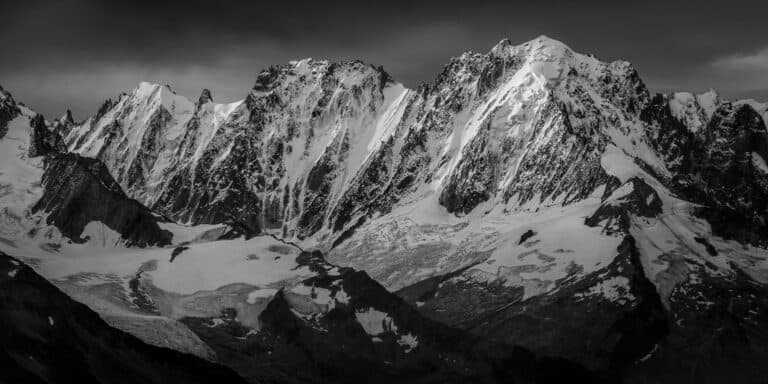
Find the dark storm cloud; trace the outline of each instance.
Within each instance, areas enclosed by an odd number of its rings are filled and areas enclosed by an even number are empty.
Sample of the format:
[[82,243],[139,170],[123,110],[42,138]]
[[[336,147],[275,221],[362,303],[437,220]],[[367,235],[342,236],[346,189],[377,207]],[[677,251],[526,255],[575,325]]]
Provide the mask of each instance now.
[[357,59],[385,67],[395,78],[410,86],[433,79],[450,57],[467,50],[485,52],[504,36],[521,43],[542,33],[561,40],[579,52],[594,53],[603,60],[626,59],[634,63],[647,83],[656,90],[689,89],[697,92],[714,86],[729,97],[754,96],[768,98],[768,24],[765,17],[768,8],[763,1],[563,1],[392,1],[373,3],[358,1],[114,1],[1,1],[0,83],[20,100],[49,115],[62,113],[69,106],[81,117],[93,112],[101,100],[133,87],[141,80],[168,83],[184,95],[194,99],[203,87],[211,88],[216,99],[224,102],[245,96],[258,70],[296,58]]

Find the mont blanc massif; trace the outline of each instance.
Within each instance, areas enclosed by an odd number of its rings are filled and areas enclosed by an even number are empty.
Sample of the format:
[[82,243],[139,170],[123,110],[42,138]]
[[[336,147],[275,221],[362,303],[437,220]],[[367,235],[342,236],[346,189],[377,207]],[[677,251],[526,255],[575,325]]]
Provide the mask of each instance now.
[[768,363],[768,105],[752,100],[726,101],[715,92],[652,94],[630,62],[604,62],[543,36],[518,46],[505,39],[485,54],[467,53],[452,59],[432,82],[408,90],[380,68],[357,61],[334,62],[306,59],[262,70],[242,100],[221,105],[207,89],[195,101],[176,94],[170,86],[146,83],[105,102],[92,117],[76,122],[69,112],[57,119],[43,117],[12,96],[12,90],[0,90],[0,382],[6,383],[615,383],[766,383]]

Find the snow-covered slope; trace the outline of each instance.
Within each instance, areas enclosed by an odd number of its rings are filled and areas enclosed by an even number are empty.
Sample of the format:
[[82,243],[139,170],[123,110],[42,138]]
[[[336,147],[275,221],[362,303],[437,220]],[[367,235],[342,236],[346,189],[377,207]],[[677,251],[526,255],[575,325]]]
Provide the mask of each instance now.
[[[42,220],[42,216],[33,213],[33,205],[41,198],[43,191],[41,183],[44,170],[42,157],[36,156],[33,143],[33,123],[37,114],[25,107],[16,103],[10,94],[0,89],[0,239],[12,243],[21,239]],[[43,120],[37,120],[38,125]]]

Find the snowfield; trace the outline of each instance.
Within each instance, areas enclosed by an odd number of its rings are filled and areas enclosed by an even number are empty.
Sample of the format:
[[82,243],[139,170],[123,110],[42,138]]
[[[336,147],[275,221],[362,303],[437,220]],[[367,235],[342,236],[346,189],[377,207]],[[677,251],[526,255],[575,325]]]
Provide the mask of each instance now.
[[[155,286],[163,291],[186,295],[202,291],[212,291],[231,284],[240,283],[266,288],[311,275],[307,267],[298,267],[295,260],[300,250],[268,237],[257,237],[249,240],[237,239],[188,244],[186,249],[170,261],[173,248],[150,248],[146,249],[115,247],[110,243],[89,242],[83,245],[75,244],[63,244],[57,252],[47,252],[38,248],[19,249],[2,244],[0,250],[12,254],[23,254],[36,259],[38,272],[47,278],[54,280],[63,280],[79,274],[89,275],[88,284],[97,284],[100,278],[103,283],[115,282],[114,276],[126,283],[142,270]],[[90,228],[103,228],[102,225],[92,224]],[[152,268],[141,268],[150,264]]]

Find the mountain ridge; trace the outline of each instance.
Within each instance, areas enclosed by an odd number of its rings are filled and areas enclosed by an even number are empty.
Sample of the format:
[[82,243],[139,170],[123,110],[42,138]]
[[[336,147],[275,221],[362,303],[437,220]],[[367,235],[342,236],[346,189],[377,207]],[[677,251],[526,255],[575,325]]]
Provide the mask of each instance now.
[[[264,234],[310,252],[318,252],[333,265],[363,271],[388,291],[397,293],[422,316],[480,337],[520,346],[546,357],[569,359],[594,371],[641,381],[645,378],[722,377],[720,359],[735,349],[745,370],[738,377],[750,382],[759,377],[767,304],[761,298],[768,283],[768,205],[768,131],[760,102],[722,100],[716,93],[653,95],[628,61],[605,63],[544,36],[519,45],[503,40],[485,54],[466,53],[450,61],[434,81],[412,90],[397,83],[381,69],[355,60],[341,63],[307,59],[263,70],[244,100],[220,105],[204,90],[195,104],[166,87],[147,83],[103,105],[98,114],[80,124],[52,124],[74,156],[93,157],[104,164],[121,190],[168,221],[157,225],[174,233],[170,261],[164,247],[125,251],[142,260],[138,268],[127,261],[95,268],[72,261],[72,268],[133,275],[128,285],[134,302],[154,313],[191,314],[185,323],[222,352],[242,337],[271,337],[258,329],[266,300],[281,318],[296,309],[289,335],[301,334],[299,341],[311,350],[328,341],[318,335],[340,324],[360,324],[368,330],[371,311],[345,311],[342,305],[348,296],[318,276],[297,285],[273,278],[304,279],[305,264],[282,266],[286,250],[270,242]],[[412,350],[410,334],[396,333],[407,355]],[[374,312],[387,331],[393,314]],[[266,277],[254,266],[266,263],[277,272]],[[395,346],[380,336],[378,327],[371,342]],[[204,256],[218,246],[216,264]],[[182,272],[211,277],[194,282]],[[228,294],[226,301],[202,299]],[[655,377],[651,367],[665,368]],[[59,241],[63,253],[72,247]]]

